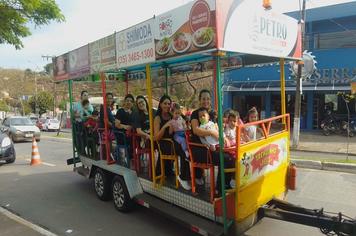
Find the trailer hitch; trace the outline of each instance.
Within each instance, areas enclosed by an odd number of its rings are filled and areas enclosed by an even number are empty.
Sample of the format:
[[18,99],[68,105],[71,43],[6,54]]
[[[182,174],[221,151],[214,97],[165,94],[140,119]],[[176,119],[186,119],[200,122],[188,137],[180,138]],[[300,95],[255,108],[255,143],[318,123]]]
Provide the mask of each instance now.
[[325,213],[323,208],[319,209],[309,209],[298,206],[281,200],[273,199],[269,203],[262,207],[258,211],[258,215],[260,218],[265,217],[306,225],[319,228],[323,234],[330,236],[332,235],[345,236],[349,235],[356,236],[356,220],[346,216],[341,213],[334,214],[330,213]]

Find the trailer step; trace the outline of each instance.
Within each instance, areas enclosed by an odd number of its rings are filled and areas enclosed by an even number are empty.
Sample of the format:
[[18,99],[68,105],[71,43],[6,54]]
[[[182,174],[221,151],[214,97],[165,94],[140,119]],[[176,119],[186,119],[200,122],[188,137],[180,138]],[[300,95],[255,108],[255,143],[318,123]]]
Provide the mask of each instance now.
[[71,158],[67,159],[67,165],[70,165],[81,162],[80,158],[76,157],[75,158]]
[[78,167],[76,167],[72,170],[75,172],[76,172],[81,175],[87,178],[89,178],[90,171],[89,170],[89,169],[82,166]]
[[194,214],[174,205],[146,193],[135,196],[135,200],[138,204],[155,211],[165,216],[198,234],[206,236],[218,236],[223,235],[223,226],[220,224],[204,218],[200,216]]

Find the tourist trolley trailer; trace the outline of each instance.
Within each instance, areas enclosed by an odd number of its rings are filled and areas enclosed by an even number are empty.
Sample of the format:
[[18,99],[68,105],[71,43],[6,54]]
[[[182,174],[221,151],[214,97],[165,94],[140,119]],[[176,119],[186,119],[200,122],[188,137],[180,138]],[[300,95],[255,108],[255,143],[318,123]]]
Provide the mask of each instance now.
[[[295,19],[273,11],[259,0],[196,0],[126,29],[54,58],[54,74],[56,82],[68,81],[71,110],[71,120],[74,125],[73,102],[73,82],[84,80],[101,81],[104,108],[106,104],[106,91],[117,82],[128,94],[130,82],[135,81],[146,89],[149,106],[150,130],[150,148],[139,148],[134,133],[132,139],[133,152],[131,160],[119,160],[117,150],[123,147],[118,144],[111,147],[107,122],[108,115],[104,109],[105,126],[99,133],[99,153],[95,142],[88,137],[85,141],[86,153],[78,151],[77,129],[73,126],[73,157],[66,162],[74,165],[74,170],[87,178],[94,178],[95,191],[100,199],[107,200],[112,196],[116,208],[121,211],[129,211],[135,203],[159,212],[193,231],[202,235],[239,235],[250,228],[263,217],[268,217],[318,227],[326,234],[333,232],[340,235],[355,235],[356,229],[355,220],[344,218],[342,214],[331,216],[324,214],[323,210],[309,210],[283,201],[295,178],[295,166],[290,163],[289,141],[290,137],[290,122],[285,110],[284,64],[288,61],[301,61],[301,34],[300,25]],[[222,173],[234,173],[236,184],[234,189],[225,189],[225,174],[221,174],[222,197],[209,198],[209,190],[199,189],[194,193],[176,187],[175,182],[155,172],[157,155],[154,149],[153,132],[153,84],[160,73],[165,75],[165,86],[167,94],[169,82],[173,83],[170,74],[175,71],[188,74],[196,70],[212,72],[213,107],[218,111],[219,141],[220,147],[224,147],[222,126],[222,76],[224,71],[248,66],[252,67],[263,63],[280,63],[282,115],[251,123],[237,126],[237,138],[235,168],[224,169],[223,148],[220,149],[220,168]],[[255,141],[241,143],[240,138],[246,127],[251,125],[258,125],[262,131],[261,137]],[[143,171],[139,161],[143,157],[149,157],[149,171]]]

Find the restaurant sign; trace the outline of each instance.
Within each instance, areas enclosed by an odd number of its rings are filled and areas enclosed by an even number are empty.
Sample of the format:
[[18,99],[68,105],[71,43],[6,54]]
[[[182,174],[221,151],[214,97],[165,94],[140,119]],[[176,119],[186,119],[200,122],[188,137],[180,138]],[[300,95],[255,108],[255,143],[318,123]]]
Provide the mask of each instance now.
[[241,0],[233,0],[226,1],[220,0],[218,9],[219,37],[219,43],[218,47],[223,50],[248,54],[254,54],[272,57],[293,58],[297,59],[301,57],[301,35],[297,20],[282,14],[277,13],[272,10],[265,10],[262,6],[261,1]]
[[154,21],[155,20],[151,19],[136,25],[125,30],[121,31],[116,34],[117,58],[117,64],[118,68],[123,68],[143,64],[150,63],[155,61],[154,38]]
[[155,19],[155,28],[156,32],[155,39],[155,45],[156,59],[160,59],[182,55],[198,51],[206,50],[211,48],[215,48],[216,44],[216,27],[215,0],[197,0],[186,4],[180,7],[157,16]]

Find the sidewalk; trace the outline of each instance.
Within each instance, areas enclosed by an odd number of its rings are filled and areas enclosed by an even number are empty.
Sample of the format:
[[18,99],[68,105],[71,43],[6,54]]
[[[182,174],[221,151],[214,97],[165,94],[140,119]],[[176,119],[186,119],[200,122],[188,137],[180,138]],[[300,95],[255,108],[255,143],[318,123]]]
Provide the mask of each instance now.
[[3,236],[24,236],[22,235],[31,236],[56,236],[56,234],[54,234],[38,226],[33,224],[18,216],[12,213],[4,208],[0,207],[0,227],[1,231],[0,235]]
[[[298,151],[321,152],[328,153],[332,153],[345,154],[346,156],[347,150],[347,145],[348,137],[340,135],[334,135],[326,136],[322,134],[322,133],[318,131],[312,132],[300,132],[300,140],[299,145],[297,149],[294,150]],[[349,137],[349,155],[356,156],[356,137]]]
[[[296,151],[320,152],[322,153],[345,154],[346,156],[347,150],[347,142],[348,138],[346,136],[338,135],[334,134],[334,135],[327,136],[323,135],[321,131],[314,131],[310,132],[302,131],[300,134],[300,140],[299,145]],[[349,137],[349,155],[356,156],[356,137]],[[71,138],[71,129],[61,129],[60,136],[67,138]],[[45,132],[47,133],[42,133],[46,136],[56,137],[57,132],[51,133]],[[292,133],[291,136],[292,139]]]

